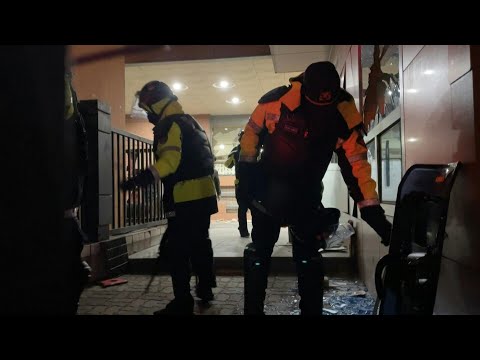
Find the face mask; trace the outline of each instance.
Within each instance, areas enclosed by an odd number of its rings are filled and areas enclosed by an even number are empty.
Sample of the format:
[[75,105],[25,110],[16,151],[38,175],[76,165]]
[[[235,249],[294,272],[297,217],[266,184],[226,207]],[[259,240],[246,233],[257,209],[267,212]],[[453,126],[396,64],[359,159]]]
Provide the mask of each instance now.
[[334,101],[335,97],[337,96],[340,89],[340,78],[333,64],[329,62],[319,62],[310,65],[305,71],[302,89],[306,98],[315,105],[320,105],[318,106],[326,105]]
[[156,125],[158,121],[161,118],[156,114],[148,112],[147,115],[149,122],[153,124],[154,125]]
[[307,95],[302,95],[301,101],[301,105],[302,111],[305,117],[311,119],[315,119],[324,115],[326,110],[332,106],[335,104],[331,101],[328,103],[321,104],[319,103],[315,103],[310,100],[305,96]]

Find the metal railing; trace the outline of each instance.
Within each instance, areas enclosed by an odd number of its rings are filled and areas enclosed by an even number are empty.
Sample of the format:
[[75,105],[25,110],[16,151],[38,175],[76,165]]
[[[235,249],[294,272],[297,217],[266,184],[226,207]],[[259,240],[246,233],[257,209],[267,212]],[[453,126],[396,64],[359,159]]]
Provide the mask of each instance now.
[[112,205],[113,221],[111,231],[112,234],[118,234],[128,232],[133,230],[162,224],[165,217],[162,203],[163,187],[159,181],[151,185],[146,188],[125,192],[120,188],[121,183],[141,171],[147,168],[154,163],[153,142],[149,140],[118,129],[112,129],[112,180],[113,184],[112,201]]

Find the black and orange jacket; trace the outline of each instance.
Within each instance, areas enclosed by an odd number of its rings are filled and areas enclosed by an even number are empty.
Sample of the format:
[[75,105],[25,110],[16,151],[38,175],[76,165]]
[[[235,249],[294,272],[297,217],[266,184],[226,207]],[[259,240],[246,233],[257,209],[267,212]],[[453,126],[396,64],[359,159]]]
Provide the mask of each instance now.
[[[375,181],[371,177],[371,167],[367,160],[367,149],[362,136],[363,127],[362,118],[356,107],[353,97],[343,90],[335,103],[338,113],[346,124],[345,129],[337,138],[331,140],[336,141],[335,153],[337,153],[343,178],[347,185],[351,196],[358,204],[359,208],[379,204]],[[241,140],[241,151],[239,161],[250,162],[256,162],[261,144],[261,134],[265,133],[272,134],[280,120],[281,116],[290,116],[285,113],[285,109],[292,114],[301,104],[302,74],[298,77],[290,79],[290,86],[275,89],[265,95],[254,110],[245,128],[245,133]],[[332,153],[324,155],[331,157]]]

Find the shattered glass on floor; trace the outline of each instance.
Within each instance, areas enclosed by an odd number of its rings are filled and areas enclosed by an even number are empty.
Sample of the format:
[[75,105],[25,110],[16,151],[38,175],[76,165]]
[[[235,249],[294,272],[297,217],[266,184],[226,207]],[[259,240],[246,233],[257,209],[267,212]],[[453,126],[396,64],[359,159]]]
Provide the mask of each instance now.
[[329,282],[329,286],[324,293],[324,307],[323,311],[324,315],[372,315],[375,302],[375,298],[369,293],[367,288],[359,281],[336,280],[332,279]]
[[[368,291],[361,281],[340,279],[329,279],[328,284],[325,288],[323,302],[323,315],[372,315],[375,303],[375,299]],[[266,315],[300,315],[299,304],[300,299],[297,288],[297,281],[289,283],[290,287],[284,289],[281,296],[278,293],[278,280],[273,286],[270,286],[270,280],[265,303],[265,311]],[[237,305],[235,314],[243,314],[243,308]]]

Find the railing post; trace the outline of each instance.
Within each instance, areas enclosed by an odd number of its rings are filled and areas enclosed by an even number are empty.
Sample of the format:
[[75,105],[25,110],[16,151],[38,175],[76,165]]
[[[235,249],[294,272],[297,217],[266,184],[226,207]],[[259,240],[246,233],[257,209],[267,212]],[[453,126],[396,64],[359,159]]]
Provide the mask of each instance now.
[[89,167],[85,191],[85,202],[82,208],[81,219],[82,217],[82,227],[87,235],[90,243],[109,239],[110,227],[113,221],[112,206],[112,148],[111,125],[111,113],[110,106],[97,100],[86,100],[79,103],[79,109],[84,118],[88,136],[89,150],[88,154],[89,158]]

